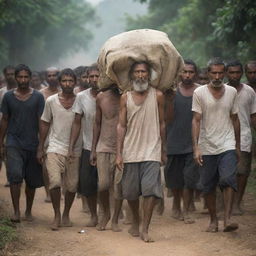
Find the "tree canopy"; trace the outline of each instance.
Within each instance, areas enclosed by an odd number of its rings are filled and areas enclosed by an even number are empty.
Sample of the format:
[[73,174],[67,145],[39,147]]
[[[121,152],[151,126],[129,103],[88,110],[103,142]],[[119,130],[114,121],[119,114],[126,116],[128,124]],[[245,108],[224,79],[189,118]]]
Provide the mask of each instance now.
[[57,62],[60,57],[71,51],[75,51],[79,48],[85,48],[92,37],[91,33],[86,27],[87,23],[94,20],[95,16],[94,9],[85,0],[28,0],[24,1],[16,0],[0,0],[0,60],[1,66],[8,64],[26,63],[34,68],[40,69]]
[[214,0],[210,2],[202,0],[161,0],[161,2],[156,0],[140,0],[140,2],[149,2],[148,14],[145,15],[127,19],[127,29],[148,28],[161,30],[167,33],[172,41],[183,57],[192,59],[200,65],[205,65],[208,59],[214,56],[219,56],[224,58],[225,60],[238,58],[242,61],[245,61],[256,58],[256,46],[255,48],[256,36],[255,30],[256,24],[256,2],[253,0],[246,0],[242,1],[238,0]]

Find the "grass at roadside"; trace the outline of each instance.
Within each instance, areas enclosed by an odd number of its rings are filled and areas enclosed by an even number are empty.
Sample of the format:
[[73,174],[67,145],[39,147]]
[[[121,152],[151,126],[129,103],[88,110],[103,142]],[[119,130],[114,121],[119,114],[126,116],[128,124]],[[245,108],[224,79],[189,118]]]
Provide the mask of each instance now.
[[12,222],[11,222],[9,218],[5,217],[0,217],[0,250],[4,249],[7,243],[8,243],[12,241],[16,238],[17,238],[16,231],[16,229]]

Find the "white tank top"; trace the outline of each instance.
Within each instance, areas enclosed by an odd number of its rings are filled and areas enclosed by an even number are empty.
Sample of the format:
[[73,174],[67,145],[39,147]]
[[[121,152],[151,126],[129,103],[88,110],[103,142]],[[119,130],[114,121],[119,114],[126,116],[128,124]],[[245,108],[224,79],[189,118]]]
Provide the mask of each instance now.
[[156,94],[156,90],[150,86],[147,97],[141,105],[136,105],[133,99],[131,92],[127,92],[127,129],[124,142],[123,153],[123,159],[124,163],[134,162],[153,161],[161,162],[161,142],[160,131],[159,116],[157,99]]

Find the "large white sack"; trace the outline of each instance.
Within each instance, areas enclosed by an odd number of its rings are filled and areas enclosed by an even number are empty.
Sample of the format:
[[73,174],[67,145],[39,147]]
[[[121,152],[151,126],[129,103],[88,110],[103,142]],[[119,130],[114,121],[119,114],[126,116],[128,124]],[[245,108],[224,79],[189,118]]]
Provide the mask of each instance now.
[[141,29],[122,33],[112,37],[106,41],[100,51],[98,62],[100,73],[99,84],[100,88],[104,88],[114,83],[118,85],[120,89],[125,90],[130,89],[130,82],[128,76],[129,71],[132,64],[137,61],[148,61],[151,65],[153,70],[151,80],[151,85],[163,91],[173,87],[174,83],[179,73],[183,67],[183,59],[169,39],[166,33],[160,31],[147,29]]

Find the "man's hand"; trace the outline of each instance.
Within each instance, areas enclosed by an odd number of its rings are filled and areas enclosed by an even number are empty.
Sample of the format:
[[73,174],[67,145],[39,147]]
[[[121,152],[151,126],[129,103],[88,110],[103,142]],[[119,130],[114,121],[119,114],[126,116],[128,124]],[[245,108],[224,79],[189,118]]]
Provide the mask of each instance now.
[[96,158],[97,160],[96,156],[96,152],[95,151],[91,151],[90,158],[90,163],[92,166],[96,166]]
[[69,148],[69,149],[68,153],[67,158],[70,163],[74,157],[75,157],[74,152],[73,150]]
[[202,155],[199,149],[198,148],[194,150],[194,159],[196,163],[200,166],[204,165],[203,164],[203,162]]
[[122,171],[124,167],[123,160],[122,156],[121,155],[117,155],[116,158],[116,166],[119,171]]
[[38,148],[37,153],[37,158],[38,162],[42,165],[44,160],[44,150],[40,148]]

